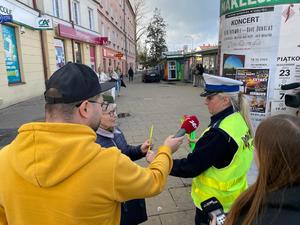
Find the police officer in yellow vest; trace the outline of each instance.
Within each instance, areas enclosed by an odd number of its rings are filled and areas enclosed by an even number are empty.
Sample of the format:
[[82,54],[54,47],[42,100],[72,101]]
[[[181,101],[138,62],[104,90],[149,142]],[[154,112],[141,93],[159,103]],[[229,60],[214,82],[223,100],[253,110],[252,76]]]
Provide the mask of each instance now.
[[220,201],[223,206],[225,212],[228,212],[235,199],[247,188],[247,172],[250,168],[253,156],[253,151],[251,129],[249,121],[246,115],[242,115],[241,112],[246,112],[245,106],[246,106],[245,100],[239,92],[242,82],[228,78],[204,74],[203,75],[205,82],[205,92],[200,95],[206,98],[205,103],[211,116],[211,120],[207,129],[202,133],[193,150],[186,158],[174,160],[171,175],[179,177],[189,178],[193,178],[191,195],[196,208],[195,224],[209,224],[208,216],[202,212],[200,203],[214,196]]

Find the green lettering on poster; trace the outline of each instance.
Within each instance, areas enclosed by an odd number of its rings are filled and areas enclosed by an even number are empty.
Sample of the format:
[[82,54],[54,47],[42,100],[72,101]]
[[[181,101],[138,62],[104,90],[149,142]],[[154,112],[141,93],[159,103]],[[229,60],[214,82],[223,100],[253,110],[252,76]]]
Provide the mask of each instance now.
[[221,16],[226,14],[236,12],[238,11],[247,9],[260,7],[277,5],[281,4],[285,4],[300,3],[300,0],[221,0],[220,3],[220,14]]

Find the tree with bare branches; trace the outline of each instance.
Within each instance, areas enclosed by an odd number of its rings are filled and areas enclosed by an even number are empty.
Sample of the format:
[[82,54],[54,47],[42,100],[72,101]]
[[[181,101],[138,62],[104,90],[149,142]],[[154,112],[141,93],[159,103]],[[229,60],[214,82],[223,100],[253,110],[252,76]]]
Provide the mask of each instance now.
[[140,40],[141,42],[141,39],[146,32],[145,17],[149,12],[146,9],[146,5],[145,0],[130,0],[133,10],[135,14],[135,41],[136,59],[137,62],[136,65],[139,63],[138,50],[137,46],[141,45]]

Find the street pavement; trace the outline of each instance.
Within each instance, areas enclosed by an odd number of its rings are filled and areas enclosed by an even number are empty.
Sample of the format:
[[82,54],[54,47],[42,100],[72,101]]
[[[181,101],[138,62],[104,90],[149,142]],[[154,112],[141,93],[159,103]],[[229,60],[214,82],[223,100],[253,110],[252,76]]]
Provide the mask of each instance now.
[[[152,124],[154,126],[153,139],[154,149],[163,143],[164,139],[169,135],[175,134],[180,126],[180,120],[184,114],[196,115],[200,122],[200,127],[197,132],[197,137],[207,127],[210,117],[204,104],[204,99],[199,96],[202,90],[200,87],[194,87],[189,83],[178,82],[142,83],[141,76],[136,75],[133,83],[128,83],[127,77],[125,80],[127,87],[121,89],[120,97],[117,96],[118,114],[124,116],[119,119],[119,126],[125,134],[128,143],[133,144],[140,144],[149,137],[149,130]],[[191,179],[177,178],[170,176],[167,184],[164,190],[160,195],[146,199],[147,209],[149,220],[142,225],[190,225],[194,224],[194,214],[195,208],[190,198]],[[34,121],[42,121],[44,118],[44,101],[42,96],[40,96],[4,109],[0,109],[0,148],[8,143],[15,137],[18,127],[25,122]],[[188,144],[186,140],[173,157],[178,158],[185,157],[189,152]],[[257,175],[257,168],[253,165],[248,175],[249,183],[253,183]],[[148,166],[144,158],[136,162],[143,166]]]

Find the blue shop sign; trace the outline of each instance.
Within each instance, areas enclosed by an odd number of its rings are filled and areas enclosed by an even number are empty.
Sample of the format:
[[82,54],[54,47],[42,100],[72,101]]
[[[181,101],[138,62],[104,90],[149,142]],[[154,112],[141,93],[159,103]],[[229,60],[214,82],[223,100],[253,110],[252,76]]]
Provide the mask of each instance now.
[[1,15],[0,13],[0,24],[7,22],[12,22],[13,18],[12,15]]

